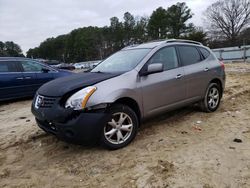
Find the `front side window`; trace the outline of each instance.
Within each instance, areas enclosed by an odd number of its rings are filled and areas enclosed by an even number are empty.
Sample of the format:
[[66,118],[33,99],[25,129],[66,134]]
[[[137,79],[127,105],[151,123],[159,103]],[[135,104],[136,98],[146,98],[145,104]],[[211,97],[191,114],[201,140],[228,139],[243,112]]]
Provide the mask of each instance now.
[[180,58],[181,61],[183,66],[191,65],[197,63],[201,61],[201,57],[200,54],[196,48],[191,46],[178,46]]
[[164,70],[168,70],[173,69],[178,67],[178,60],[176,52],[175,47],[166,47],[162,49],[161,49],[153,55],[153,57],[149,60],[149,64],[160,63],[162,63],[164,68]]
[[108,73],[117,72],[127,72],[131,70],[137,66],[140,62],[151,50],[152,49],[132,49],[130,50],[123,50],[116,53],[109,57],[94,68],[91,72],[110,72]]
[[21,63],[21,64],[23,68],[24,72],[42,72],[42,69],[45,68],[41,65],[35,62],[31,61],[24,61],[22,62]]
[[0,73],[13,72],[17,72],[15,64],[15,62],[7,61],[0,61]]

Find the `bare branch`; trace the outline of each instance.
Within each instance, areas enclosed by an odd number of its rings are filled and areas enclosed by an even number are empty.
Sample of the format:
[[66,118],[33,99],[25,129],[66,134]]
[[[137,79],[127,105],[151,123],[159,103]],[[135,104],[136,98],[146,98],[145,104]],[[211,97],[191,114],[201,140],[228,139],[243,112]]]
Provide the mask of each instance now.
[[236,40],[242,30],[247,27],[250,23],[250,0],[218,0],[217,2],[208,7],[205,14],[210,26],[209,25],[210,30],[214,33],[218,33],[220,32],[221,37],[225,37],[233,43],[235,43]]

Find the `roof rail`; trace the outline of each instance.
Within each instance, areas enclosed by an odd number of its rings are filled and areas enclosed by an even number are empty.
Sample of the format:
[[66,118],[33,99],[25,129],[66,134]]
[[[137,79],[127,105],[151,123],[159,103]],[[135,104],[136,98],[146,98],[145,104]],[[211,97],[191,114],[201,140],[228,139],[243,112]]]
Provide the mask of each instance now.
[[156,40],[151,40],[147,42],[144,43],[147,43],[159,42],[163,42],[167,40],[165,39],[154,39]]
[[196,41],[181,39],[170,39],[166,40],[166,43],[178,42],[187,43],[199,45],[204,45],[201,43]]
[[139,46],[141,44],[131,44],[133,45],[126,46],[123,48],[121,49],[124,50],[129,49],[130,48]]

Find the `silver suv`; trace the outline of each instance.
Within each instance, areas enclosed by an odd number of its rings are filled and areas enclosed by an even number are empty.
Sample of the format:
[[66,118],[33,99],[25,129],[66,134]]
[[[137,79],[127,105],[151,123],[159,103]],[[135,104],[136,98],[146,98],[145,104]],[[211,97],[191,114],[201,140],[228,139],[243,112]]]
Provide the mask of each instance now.
[[134,46],[127,47],[109,57],[102,62],[90,72],[77,74],[67,77],[54,80],[42,86],[38,91],[34,99],[32,106],[32,111],[36,118],[38,125],[47,132],[51,133],[64,140],[77,143],[95,143],[99,141],[105,146],[111,149],[117,149],[126,146],[134,139],[142,121],[146,118],[191,104],[198,103],[203,111],[208,112],[214,112],[219,106],[225,84],[225,79],[224,64],[217,59],[210,49],[195,41],[179,40],[174,40],[157,41]]

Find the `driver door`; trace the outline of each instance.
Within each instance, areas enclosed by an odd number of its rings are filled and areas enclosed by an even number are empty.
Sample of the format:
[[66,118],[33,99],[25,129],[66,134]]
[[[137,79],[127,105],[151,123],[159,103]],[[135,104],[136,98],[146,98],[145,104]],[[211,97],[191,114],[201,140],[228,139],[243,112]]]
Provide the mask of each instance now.
[[146,64],[145,66],[155,63],[162,63],[164,68],[163,72],[156,73],[145,76],[140,77],[139,87],[141,88],[142,92],[144,112],[145,116],[150,116],[166,110],[170,108],[176,106],[174,105],[186,99],[186,86],[185,82],[183,78],[185,76],[183,68],[179,64],[176,50],[174,46],[169,47],[165,47],[156,52]]

